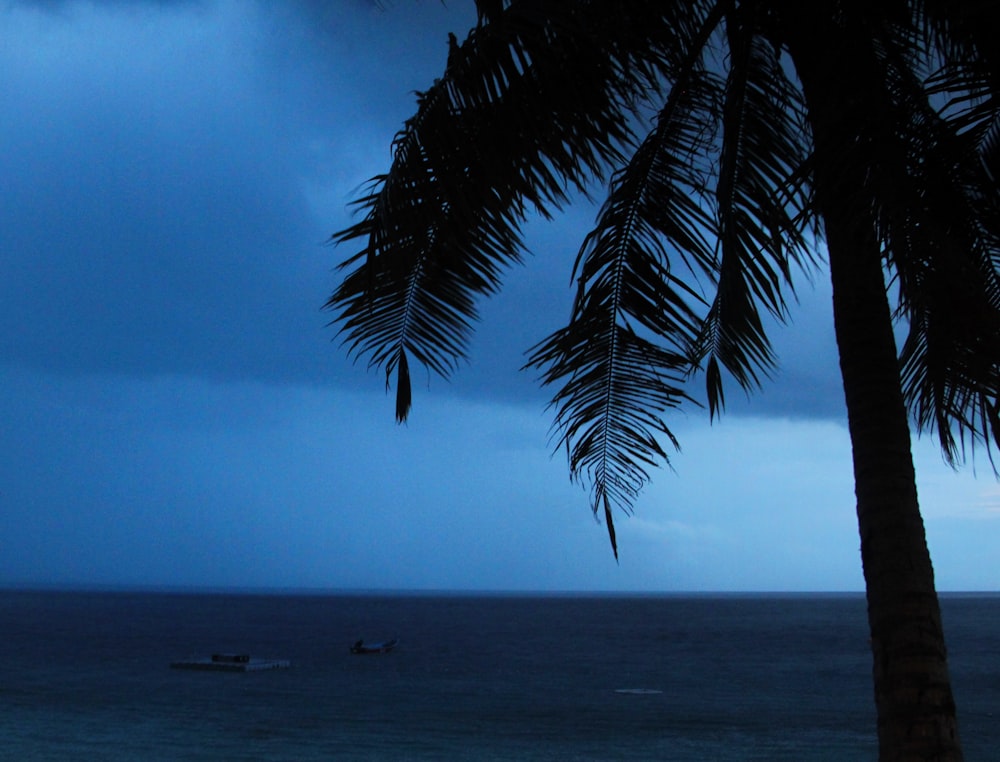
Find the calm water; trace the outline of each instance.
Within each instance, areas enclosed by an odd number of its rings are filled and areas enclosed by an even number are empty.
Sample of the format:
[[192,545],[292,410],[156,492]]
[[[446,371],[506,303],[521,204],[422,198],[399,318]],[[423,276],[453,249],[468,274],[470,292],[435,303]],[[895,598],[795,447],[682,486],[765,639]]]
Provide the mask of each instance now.
[[[543,597],[194,595],[131,593],[0,592],[0,760],[321,760],[337,759],[754,760],[872,760],[876,757],[864,599],[860,597]],[[967,760],[997,760],[1000,754],[1000,597],[947,597],[943,602]],[[215,651],[237,651],[292,660],[292,669],[248,674],[187,672],[168,669],[169,661]],[[402,640],[394,654],[352,657],[347,646],[359,637],[375,640],[393,636]],[[618,689],[647,689],[653,693],[620,693]]]

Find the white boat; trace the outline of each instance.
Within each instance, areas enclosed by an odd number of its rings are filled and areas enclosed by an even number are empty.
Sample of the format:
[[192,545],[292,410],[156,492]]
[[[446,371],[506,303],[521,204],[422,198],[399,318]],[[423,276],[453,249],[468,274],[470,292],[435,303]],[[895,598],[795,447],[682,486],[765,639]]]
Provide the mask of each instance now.
[[238,672],[249,672],[285,668],[290,667],[290,661],[279,659],[267,659],[251,658],[250,654],[240,653],[215,653],[207,658],[198,658],[171,662],[170,667],[176,669],[183,669],[209,671]]
[[370,643],[366,643],[361,638],[350,647],[350,653],[358,655],[388,653],[392,651],[398,643],[398,639]]

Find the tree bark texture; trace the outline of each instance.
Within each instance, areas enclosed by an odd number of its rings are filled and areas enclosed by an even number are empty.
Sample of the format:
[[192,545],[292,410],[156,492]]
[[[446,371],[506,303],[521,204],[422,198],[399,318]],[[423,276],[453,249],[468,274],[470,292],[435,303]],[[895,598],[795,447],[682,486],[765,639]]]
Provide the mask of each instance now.
[[890,128],[881,114],[885,104],[870,35],[851,12],[836,16],[847,4],[831,0],[789,1],[782,4],[786,41],[804,92],[815,145],[815,198],[824,224],[833,289],[834,317],[852,446],[857,508],[873,659],[874,693],[878,719],[879,759],[883,762],[956,762],[962,759],[939,605],[916,490],[908,417],[901,390],[900,372],[880,248],[874,230],[869,188],[878,162],[888,158],[873,154],[879,132]]

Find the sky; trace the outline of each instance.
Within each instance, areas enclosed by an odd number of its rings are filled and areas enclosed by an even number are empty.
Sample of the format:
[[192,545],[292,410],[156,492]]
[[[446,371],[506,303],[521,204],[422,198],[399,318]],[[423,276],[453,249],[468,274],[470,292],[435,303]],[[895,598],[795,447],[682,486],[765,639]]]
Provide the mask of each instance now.
[[[485,304],[468,365],[447,381],[415,369],[414,408],[408,423],[398,427],[382,375],[346,358],[323,304],[339,280],[336,265],[354,250],[327,245],[330,235],[351,222],[349,204],[369,177],[389,167],[391,138],[415,108],[415,91],[427,87],[443,68],[449,30],[461,37],[475,21],[470,2],[421,0],[266,3],[247,0],[9,0],[0,2],[0,360],[0,586],[655,592],[863,590],[847,434],[830,315],[830,291],[822,276],[801,287],[792,322],[773,336],[782,365],[772,383],[748,400],[733,390],[721,421],[694,407],[669,419],[683,447],[640,496],[634,515],[616,517],[620,562],[550,439],[548,395],[522,367],[527,349],[566,319],[571,305],[570,267],[596,210],[583,203],[550,222],[530,221],[526,265],[509,273],[503,292]],[[920,497],[940,590],[1000,590],[1000,490],[987,462],[950,470],[929,438],[913,442]]]

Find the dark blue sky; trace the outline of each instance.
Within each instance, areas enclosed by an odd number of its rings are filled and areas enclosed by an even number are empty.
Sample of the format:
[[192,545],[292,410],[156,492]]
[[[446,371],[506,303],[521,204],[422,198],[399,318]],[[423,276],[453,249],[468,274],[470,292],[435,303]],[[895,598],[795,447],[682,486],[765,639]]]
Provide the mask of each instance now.
[[[552,223],[529,225],[531,256],[484,311],[468,367],[449,382],[417,372],[411,423],[396,428],[380,376],[346,360],[321,307],[336,282],[335,264],[347,254],[323,243],[349,220],[347,205],[368,177],[388,167],[391,137],[414,108],[413,91],[426,86],[443,66],[448,30],[463,34],[475,20],[470,4],[404,0],[379,8],[368,2],[64,2],[0,3],[0,178],[0,374],[5,392],[0,405],[0,584],[663,590],[861,588],[849,460],[825,283],[803,288],[794,324],[776,334],[783,368],[773,384],[748,403],[736,397],[721,424],[695,408],[675,420],[683,449],[640,500],[636,517],[619,519],[620,565],[614,564],[603,528],[593,523],[585,493],[568,482],[563,455],[550,453],[545,395],[520,368],[525,350],[566,318],[570,304],[569,269],[595,211],[584,205]],[[946,470],[930,442],[916,445],[922,502],[941,587],[996,589],[998,493],[992,476]]]

